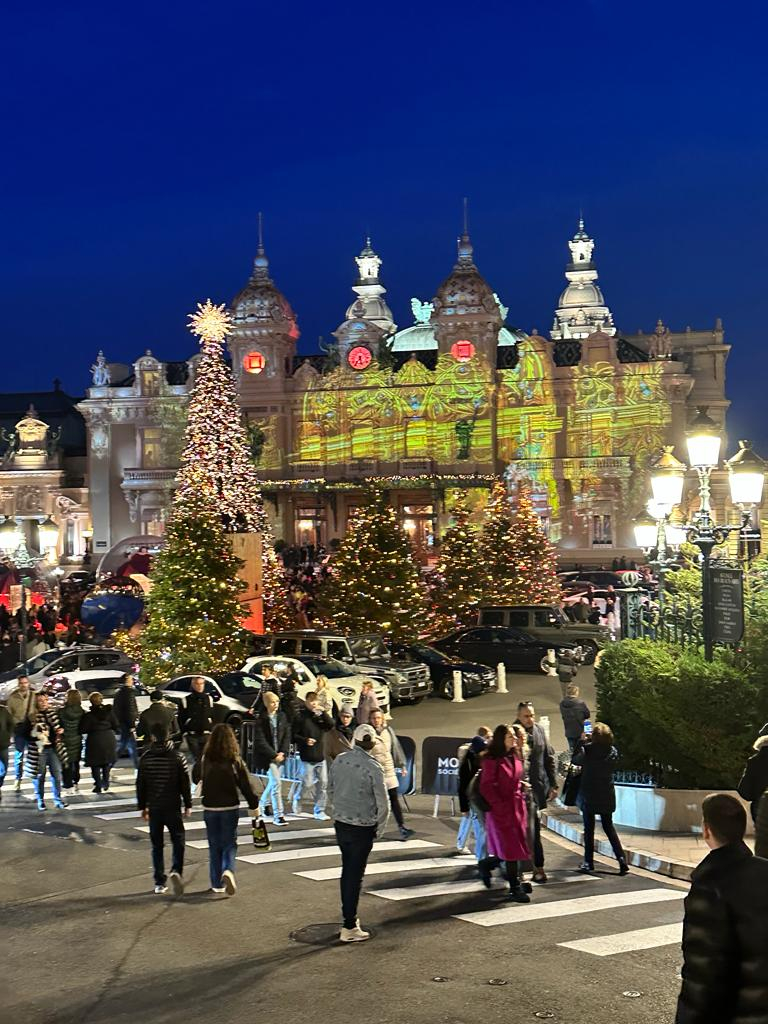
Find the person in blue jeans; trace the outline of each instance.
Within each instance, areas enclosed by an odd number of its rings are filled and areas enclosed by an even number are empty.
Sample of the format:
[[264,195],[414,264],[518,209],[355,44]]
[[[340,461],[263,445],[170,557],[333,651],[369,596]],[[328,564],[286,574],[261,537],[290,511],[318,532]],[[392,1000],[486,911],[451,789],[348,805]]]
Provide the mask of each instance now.
[[46,809],[44,794],[46,772],[50,773],[55,808],[63,809],[68,806],[61,796],[62,776],[62,765],[67,764],[67,757],[63,742],[63,731],[57,710],[49,706],[47,694],[37,693],[35,699],[34,718],[31,741],[27,751],[28,763],[28,771],[33,774],[33,783],[38,809],[42,811]]
[[469,853],[466,845],[470,832],[474,834],[476,859],[479,863],[487,857],[487,847],[485,825],[483,812],[471,800],[469,790],[470,783],[480,769],[485,751],[492,734],[488,727],[481,726],[469,744],[460,750],[458,789],[459,803],[462,816],[456,840],[457,850],[461,853]]
[[312,799],[314,817],[319,820],[330,820],[325,811],[327,798],[328,770],[324,754],[324,735],[334,728],[333,719],[319,707],[316,692],[309,692],[305,699],[305,705],[295,717],[292,727],[293,738],[298,750],[301,762],[301,774],[296,788],[292,794],[292,812],[297,815],[300,810],[301,800],[305,792],[309,791]]
[[231,897],[236,893],[235,866],[240,799],[244,798],[254,817],[258,814],[259,800],[245,765],[242,760],[236,736],[230,726],[224,723],[214,725],[201,757],[193,767],[193,782],[202,784],[202,803],[209,850],[210,892],[216,894],[225,893]]
[[9,747],[14,734],[14,721],[11,714],[5,705],[0,705],[0,794],[8,770],[9,756]]

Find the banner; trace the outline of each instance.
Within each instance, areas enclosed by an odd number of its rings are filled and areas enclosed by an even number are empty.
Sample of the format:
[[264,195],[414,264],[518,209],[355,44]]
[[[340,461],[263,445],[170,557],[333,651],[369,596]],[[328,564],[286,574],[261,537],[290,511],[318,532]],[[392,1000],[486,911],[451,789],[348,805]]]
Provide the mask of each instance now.
[[425,794],[445,796],[458,796],[458,774],[459,762],[458,751],[460,747],[468,742],[467,737],[428,737],[423,740],[421,756],[422,772],[421,792]]

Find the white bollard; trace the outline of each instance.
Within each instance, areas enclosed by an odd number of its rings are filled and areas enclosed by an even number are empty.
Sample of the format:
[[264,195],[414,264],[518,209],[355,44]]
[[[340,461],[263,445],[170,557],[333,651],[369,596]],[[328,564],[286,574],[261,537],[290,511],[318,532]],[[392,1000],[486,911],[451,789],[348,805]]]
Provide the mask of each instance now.
[[542,716],[538,718],[538,723],[542,728],[546,736],[547,743],[550,743],[550,720],[548,716]]
[[506,670],[503,662],[499,662],[497,666],[497,693],[504,694],[508,693],[506,678]]
[[462,679],[462,673],[458,670],[452,672],[453,680],[453,692],[452,703],[464,703]]
[[547,675],[551,677],[553,676],[557,677],[557,664],[555,650],[550,648],[547,652]]

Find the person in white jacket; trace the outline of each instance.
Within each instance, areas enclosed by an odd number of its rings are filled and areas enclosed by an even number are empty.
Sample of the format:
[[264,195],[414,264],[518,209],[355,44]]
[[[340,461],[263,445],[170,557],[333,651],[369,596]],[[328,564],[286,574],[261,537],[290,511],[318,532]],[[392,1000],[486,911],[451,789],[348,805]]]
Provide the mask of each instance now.
[[401,840],[406,841],[414,834],[413,830],[406,827],[399,799],[399,785],[396,769],[405,767],[405,757],[399,741],[393,729],[386,724],[384,714],[380,710],[371,712],[370,723],[376,733],[376,740],[373,747],[372,754],[382,768],[391,808],[399,829]]

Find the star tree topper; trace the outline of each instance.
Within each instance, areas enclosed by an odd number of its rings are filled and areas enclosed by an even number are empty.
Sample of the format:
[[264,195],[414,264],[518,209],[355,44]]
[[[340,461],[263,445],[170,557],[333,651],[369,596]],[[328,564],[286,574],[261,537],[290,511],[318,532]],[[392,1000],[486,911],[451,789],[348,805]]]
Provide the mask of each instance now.
[[198,303],[196,312],[188,316],[190,331],[204,341],[212,341],[223,343],[227,336],[232,330],[232,324],[231,317],[224,304],[215,306],[208,298],[205,303]]

